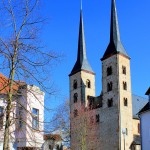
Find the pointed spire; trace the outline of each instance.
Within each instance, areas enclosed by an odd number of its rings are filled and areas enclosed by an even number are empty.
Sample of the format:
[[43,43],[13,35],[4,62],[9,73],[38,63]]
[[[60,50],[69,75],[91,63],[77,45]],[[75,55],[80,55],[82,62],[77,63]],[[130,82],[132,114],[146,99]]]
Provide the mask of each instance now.
[[118,20],[116,5],[116,1],[114,0],[112,0],[111,9],[111,18],[110,33],[110,42],[106,50],[102,59],[100,60],[104,60],[105,58],[109,58],[108,57],[118,53],[124,54],[123,55],[128,57],[129,59],[129,57],[122,44],[120,38],[120,34]]
[[89,72],[94,73],[89,63],[88,62],[86,54],[86,46],[85,42],[84,29],[83,19],[82,10],[82,0],[81,1],[80,16],[79,32],[78,45],[78,51],[77,60],[72,70],[70,75],[72,75],[82,70],[88,71]]
[[110,34],[110,42],[112,40],[116,43],[118,41],[120,41],[120,34],[118,22],[118,18],[116,9],[116,5],[115,0],[112,0],[111,11],[111,27],[110,31],[111,29]]

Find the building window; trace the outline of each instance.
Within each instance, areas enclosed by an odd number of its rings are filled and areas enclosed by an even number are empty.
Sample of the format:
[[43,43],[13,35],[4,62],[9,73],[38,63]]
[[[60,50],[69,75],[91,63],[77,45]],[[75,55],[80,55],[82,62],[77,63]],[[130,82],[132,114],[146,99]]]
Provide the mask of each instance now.
[[111,66],[107,68],[107,76],[112,75],[112,67]]
[[50,144],[49,146],[49,150],[52,150],[52,146]]
[[59,150],[60,149],[58,143],[56,146],[56,150]]
[[123,82],[123,89],[126,90],[127,90],[127,83],[125,82]]
[[74,80],[73,84],[73,88],[76,89],[77,89],[77,80]]
[[74,95],[74,103],[77,103],[78,99],[78,94],[76,92]]
[[0,129],[3,129],[3,120],[4,112],[3,113],[4,110],[2,109],[4,108],[0,106]]
[[77,117],[78,115],[78,110],[76,108],[74,111],[74,117]]
[[87,88],[91,88],[91,84],[90,80],[87,80],[86,82],[86,86]]
[[124,66],[122,66],[122,73],[126,75],[126,67]]
[[124,106],[128,106],[128,99],[126,98],[124,98]]
[[138,132],[140,135],[140,123],[138,123]]
[[22,128],[23,124],[22,117],[22,112],[23,108],[21,106],[19,107],[18,108],[18,118],[19,128]]
[[111,83],[113,82],[111,82],[107,84],[107,92],[112,91],[113,84]]
[[113,99],[111,98],[112,99],[108,99],[108,107],[112,107],[113,105]]
[[39,110],[34,108],[32,110],[32,128],[37,130],[38,128],[39,130]]
[[98,113],[96,116],[96,123],[98,123],[100,119],[98,118],[100,118]]

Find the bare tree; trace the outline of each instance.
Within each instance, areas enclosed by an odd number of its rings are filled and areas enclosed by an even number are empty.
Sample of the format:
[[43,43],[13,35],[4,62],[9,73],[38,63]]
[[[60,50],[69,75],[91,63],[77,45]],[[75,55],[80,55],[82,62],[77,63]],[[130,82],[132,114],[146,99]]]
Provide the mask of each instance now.
[[53,132],[57,132],[58,131],[61,135],[62,139],[64,143],[67,147],[70,147],[70,107],[69,102],[67,99],[63,104],[59,105],[57,109],[56,108],[56,113],[54,113],[53,118],[51,122],[53,122],[49,125],[48,123],[49,128],[50,126]]
[[[4,90],[7,92],[6,97],[6,108],[5,110],[6,118],[4,134],[4,143],[3,150],[9,150],[10,131],[10,127],[14,121],[12,121],[11,113],[16,105],[21,105],[17,100],[16,102],[14,96],[20,96],[19,88],[22,83],[20,80],[23,80],[31,84],[35,84],[41,88],[45,92],[52,94],[52,87],[50,86],[46,87],[44,82],[48,81],[48,73],[53,62],[57,57],[55,53],[51,51],[43,49],[43,47],[39,39],[39,34],[44,20],[40,17],[39,6],[39,0],[2,0],[0,3],[0,11],[2,15],[0,16],[1,20],[0,29],[1,34],[0,37],[0,71],[4,73],[8,78],[7,82],[3,82],[1,85],[0,91]],[[37,96],[33,91],[32,95]],[[24,107],[24,111],[27,111]],[[23,82],[23,86],[25,85]]]

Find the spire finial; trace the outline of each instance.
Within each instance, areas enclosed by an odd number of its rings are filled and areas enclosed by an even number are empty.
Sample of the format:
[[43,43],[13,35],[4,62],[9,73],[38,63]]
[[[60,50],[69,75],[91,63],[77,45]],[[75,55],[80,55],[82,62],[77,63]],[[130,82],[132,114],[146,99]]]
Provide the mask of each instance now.
[[120,41],[120,34],[119,30],[118,19],[116,7],[116,1],[114,0],[112,0],[111,13],[111,31],[110,40],[116,41],[114,42]]
[[80,6],[81,4],[80,8],[82,11],[82,0],[79,2],[81,3]]

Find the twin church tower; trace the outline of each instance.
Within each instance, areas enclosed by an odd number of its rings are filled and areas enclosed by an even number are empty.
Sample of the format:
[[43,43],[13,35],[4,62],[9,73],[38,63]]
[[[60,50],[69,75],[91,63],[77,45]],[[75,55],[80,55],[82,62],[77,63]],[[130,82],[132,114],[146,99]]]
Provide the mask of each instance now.
[[132,105],[131,80],[130,75],[130,58],[128,55],[121,42],[115,0],[112,0],[111,9],[111,14],[110,41],[108,46],[102,58],[101,57],[102,65],[102,90],[101,95],[97,96],[95,94],[95,74],[90,65],[87,58],[86,53],[86,48],[84,32],[83,17],[81,8],[80,15],[79,35],[78,46],[78,50],[77,59],[75,64],[69,76],[70,78],[70,105],[71,111],[70,115],[71,121],[71,149],[74,150],[125,150],[123,149],[130,150],[133,140],[134,134],[138,134],[136,130],[134,130],[134,125],[138,126],[139,122],[138,120],[134,120],[133,116]]

